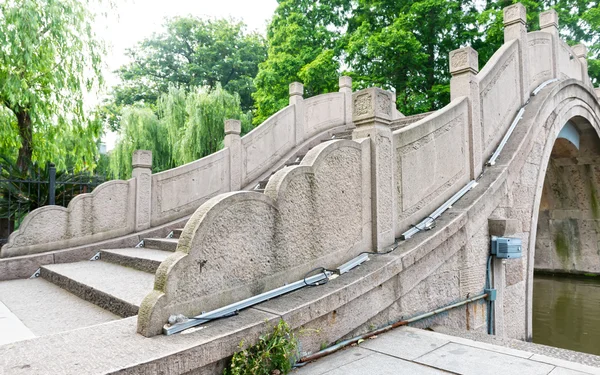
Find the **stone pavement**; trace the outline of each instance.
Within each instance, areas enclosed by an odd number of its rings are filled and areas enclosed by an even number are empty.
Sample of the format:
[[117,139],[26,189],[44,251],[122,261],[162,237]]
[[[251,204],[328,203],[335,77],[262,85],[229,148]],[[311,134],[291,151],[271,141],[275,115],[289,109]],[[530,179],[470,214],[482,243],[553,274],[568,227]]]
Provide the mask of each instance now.
[[600,368],[592,367],[577,363],[533,353],[423,330],[407,327],[403,327],[363,342],[359,345],[320,359],[293,371],[293,375],[336,375],[375,374],[379,375],[392,374],[453,374],[476,375],[498,374],[537,375],[569,375],[600,374]]

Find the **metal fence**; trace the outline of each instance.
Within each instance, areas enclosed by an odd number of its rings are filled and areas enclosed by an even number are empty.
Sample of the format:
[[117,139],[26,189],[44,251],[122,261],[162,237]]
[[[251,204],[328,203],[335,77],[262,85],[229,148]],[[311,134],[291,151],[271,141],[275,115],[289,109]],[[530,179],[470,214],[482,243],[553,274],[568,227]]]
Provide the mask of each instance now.
[[103,176],[83,174],[75,174],[71,172],[57,172],[54,164],[49,164],[45,171],[38,171],[32,174],[12,174],[0,165],[0,246],[7,242],[9,235],[17,229],[27,214],[37,208],[49,205],[58,205],[66,207],[73,198],[80,194],[88,193],[107,179]]

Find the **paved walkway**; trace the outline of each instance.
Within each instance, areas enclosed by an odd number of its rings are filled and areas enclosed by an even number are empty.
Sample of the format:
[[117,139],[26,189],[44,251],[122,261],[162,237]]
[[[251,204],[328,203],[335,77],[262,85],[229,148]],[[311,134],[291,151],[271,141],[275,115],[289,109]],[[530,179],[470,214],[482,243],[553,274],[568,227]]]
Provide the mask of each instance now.
[[506,375],[569,375],[600,374],[600,368],[592,367],[547,356],[428,331],[407,327],[402,327],[361,343],[361,344],[320,359],[292,372],[295,375],[343,375],[374,374],[378,375],[395,374],[454,374],[477,375],[497,374]]

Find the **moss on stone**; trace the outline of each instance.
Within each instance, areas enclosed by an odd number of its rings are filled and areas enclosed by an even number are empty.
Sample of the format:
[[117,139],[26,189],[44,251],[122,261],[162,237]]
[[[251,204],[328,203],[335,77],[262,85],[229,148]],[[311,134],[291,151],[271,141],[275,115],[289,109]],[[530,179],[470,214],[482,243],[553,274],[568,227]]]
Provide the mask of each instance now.
[[560,259],[563,265],[568,261],[569,255],[569,246],[567,238],[562,230],[557,232],[554,239],[556,252]]

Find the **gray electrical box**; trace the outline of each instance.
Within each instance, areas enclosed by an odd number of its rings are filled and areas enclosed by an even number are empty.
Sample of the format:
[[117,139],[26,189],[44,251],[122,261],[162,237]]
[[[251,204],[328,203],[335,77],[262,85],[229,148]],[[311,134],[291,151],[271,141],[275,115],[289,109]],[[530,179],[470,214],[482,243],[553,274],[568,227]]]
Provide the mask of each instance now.
[[521,258],[522,254],[522,243],[521,239],[517,238],[512,238],[492,236],[491,243],[491,253],[498,258],[504,258],[508,259],[513,258]]

